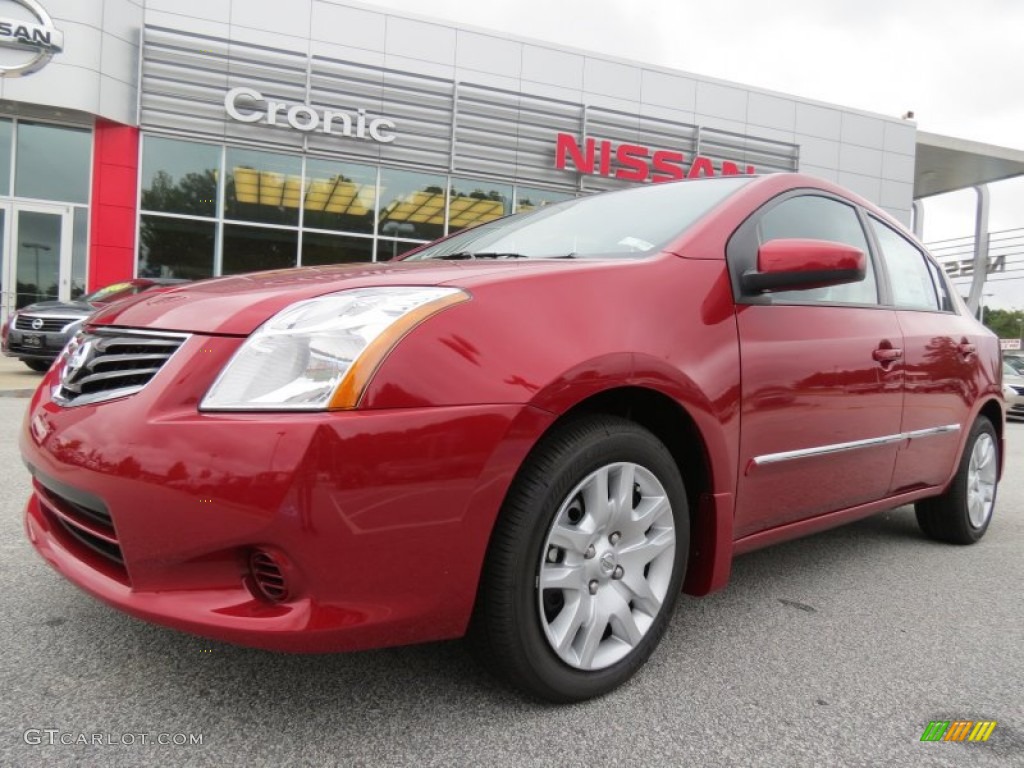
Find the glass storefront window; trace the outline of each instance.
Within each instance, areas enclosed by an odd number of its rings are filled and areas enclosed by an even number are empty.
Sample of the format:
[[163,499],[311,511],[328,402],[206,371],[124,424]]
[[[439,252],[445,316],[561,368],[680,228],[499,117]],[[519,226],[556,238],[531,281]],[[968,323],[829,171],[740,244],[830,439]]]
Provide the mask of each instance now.
[[403,241],[390,238],[378,238],[377,257],[377,261],[387,261],[395,258],[423,245],[424,241]]
[[299,221],[299,207],[302,189],[301,158],[289,155],[251,150],[229,148],[226,153],[225,218],[271,224],[297,225]]
[[377,177],[377,171],[375,167],[313,159],[308,159],[306,169],[304,209],[304,228],[324,229],[372,234],[374,230]]
[[572,198],[572,194],[543,189],[523,187],[516,187],[516,213],[529,211],[533,209]]
[[295,267],[297,262],[298,234],[296,230],[286,230],[227,224],[224,226],[223,239],[222,274],[226,275],[257,271],[279,269]]
[[138,275],[144,277],[169,277],[191,279],[204,279],[214,274],[214,249],[216,226],[214,221],[209,222],[169,217],[142,215],[139,238],[139,262]]
[[15,195],[21,197],[85,204],[89,203],[89,193],[92,135],[91,130],[20,121],[17,126]]
[[5,119],[0,119],[0,195],[10,195],[11,157],[11,144],[13,132],[13,124],[11,120]]
[[20,308],[32,303],[57,299],[59,294],[58,284],[62,234],[62,216],[58,214],[25,210],[17,211],[16,276],[16,306]]
[[381,169],[380,207],[378,233],[384,236],[432,240],[444,235],[445,196],[446,177],[392,169]]
[[144,140],[141,185],[141,210],[205,216],[215,216],[221,148],[217,146],[146,136]]
[[496,184],[484,181],[461,179],[452,179],[450,187],[449,210],[449,233],[499,218],[509,213],[511,209],[512,189],[510,185]]
[[143,137],[139,273],[194,278],[213,276],[217,264],[221,275],[296,266],[391,260],[441,236],[519,212],[574,197],[574,193],[516,186],[500,182],[413,171],[345,161],[189,141],[149,134]]
[[326,265],[353,262],[368,262],[372,260],[373,250],[373,239],[369,238],[350,237],[310,232],[304,232],[302,247],[302,266]]

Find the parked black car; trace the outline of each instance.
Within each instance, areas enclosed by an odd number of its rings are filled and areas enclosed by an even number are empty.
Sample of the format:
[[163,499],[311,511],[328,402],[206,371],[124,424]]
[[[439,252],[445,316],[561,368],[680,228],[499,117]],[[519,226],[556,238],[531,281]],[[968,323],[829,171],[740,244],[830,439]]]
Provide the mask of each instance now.
[[145,291],[168,288],[188,281],[180,279],[160,278],[139,278],[107,286],[71,302],[51,301],[39,302],[22,308],[13,313],[0,332],[0,350],[5,355],[18,358],[33,370],[42,372],[47,370],[68,341],[80,327],[86,318],[98,309]]

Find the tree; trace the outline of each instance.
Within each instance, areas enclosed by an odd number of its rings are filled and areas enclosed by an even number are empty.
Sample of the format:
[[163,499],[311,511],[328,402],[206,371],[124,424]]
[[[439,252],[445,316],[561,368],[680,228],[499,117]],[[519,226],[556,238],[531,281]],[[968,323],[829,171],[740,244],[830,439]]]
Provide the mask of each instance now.
[[1024,337],[1024,310],[1012,310],[986,309],[984,317],[984,324],[1000,338],[1007,339],[1020,338]]

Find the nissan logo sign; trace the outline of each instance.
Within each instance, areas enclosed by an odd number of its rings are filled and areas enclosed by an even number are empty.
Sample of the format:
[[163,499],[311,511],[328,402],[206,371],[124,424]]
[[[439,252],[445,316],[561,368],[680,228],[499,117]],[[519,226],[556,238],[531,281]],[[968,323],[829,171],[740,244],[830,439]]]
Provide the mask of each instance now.
[[46,65],[55,54],[63,51],[63,33],[57,30],[45,9],[35,0],[0,0],[0,77],[18,77],[37,71]]
[[36,318],[32,320],[31,326],[33,330],[41,330],[44,326],[44,320],[40,318]]

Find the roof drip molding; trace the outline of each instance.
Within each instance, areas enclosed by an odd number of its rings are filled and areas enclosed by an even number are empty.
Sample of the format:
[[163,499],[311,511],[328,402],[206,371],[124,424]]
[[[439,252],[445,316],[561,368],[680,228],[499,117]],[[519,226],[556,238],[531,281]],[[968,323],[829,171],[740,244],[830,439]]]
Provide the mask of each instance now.
[[914,198],[917,199],[968,188],[1017,176],[1024,175],[1024,151],[946,136],[917,131],[914,191]]

